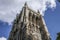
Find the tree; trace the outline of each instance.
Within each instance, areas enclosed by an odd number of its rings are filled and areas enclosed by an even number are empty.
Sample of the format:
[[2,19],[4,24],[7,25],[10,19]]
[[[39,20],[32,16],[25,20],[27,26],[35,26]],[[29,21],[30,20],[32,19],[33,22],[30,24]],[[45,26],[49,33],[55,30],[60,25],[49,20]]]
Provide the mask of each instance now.
[[60,2],[60,0],[57,1]]
[[60,31],[58,34],[57,32],[57,36],[56,40],[60,40]]

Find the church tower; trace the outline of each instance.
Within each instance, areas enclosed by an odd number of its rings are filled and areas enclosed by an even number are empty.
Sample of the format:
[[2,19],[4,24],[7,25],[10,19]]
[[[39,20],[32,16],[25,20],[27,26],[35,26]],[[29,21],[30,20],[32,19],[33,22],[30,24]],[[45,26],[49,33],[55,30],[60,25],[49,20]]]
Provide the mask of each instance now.
[[27,4],[25,2],[25,4],[21,11],[19,15],[17,15],[16,19],[14,21],[12,29],[9,36],[8,40],[50,40],[50,36],[48,31],[43,17],[38,10],[38,12],[36,12],[30,8],[29,8]]

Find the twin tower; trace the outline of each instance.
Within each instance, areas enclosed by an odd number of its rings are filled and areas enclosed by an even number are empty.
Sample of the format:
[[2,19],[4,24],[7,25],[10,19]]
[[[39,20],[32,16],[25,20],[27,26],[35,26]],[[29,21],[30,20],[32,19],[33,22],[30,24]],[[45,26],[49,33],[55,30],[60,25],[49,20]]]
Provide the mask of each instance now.
[[25,4],[21,11],[19,15],[17,15],[16,19],[14,21],[12,29],[9,36],[8,40],[50,40],[50,36],[45,23],[44,20],[43,16],[41,15],[39,11],[37,12],[36,12],[29,8],[27,4],[25,2]]

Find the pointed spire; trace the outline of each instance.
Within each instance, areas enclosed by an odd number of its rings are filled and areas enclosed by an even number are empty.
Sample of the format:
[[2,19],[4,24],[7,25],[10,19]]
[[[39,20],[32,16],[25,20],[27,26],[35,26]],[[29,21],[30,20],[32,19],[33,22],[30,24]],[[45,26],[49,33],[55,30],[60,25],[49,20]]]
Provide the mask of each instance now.
[[26,1],[24,5],[26,8],[28,6]]
[[40,13],[39,9],[37,12]]
[[27,5],[27,2],[25,2],[25,5]]

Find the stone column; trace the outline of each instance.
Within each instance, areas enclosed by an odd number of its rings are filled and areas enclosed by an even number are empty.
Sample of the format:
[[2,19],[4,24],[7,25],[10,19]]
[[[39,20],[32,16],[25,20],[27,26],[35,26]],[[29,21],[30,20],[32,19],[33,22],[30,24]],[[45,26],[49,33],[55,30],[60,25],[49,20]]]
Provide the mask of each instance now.
[[36,13],[34,18],[35,22],[34,22],[36,26]]

